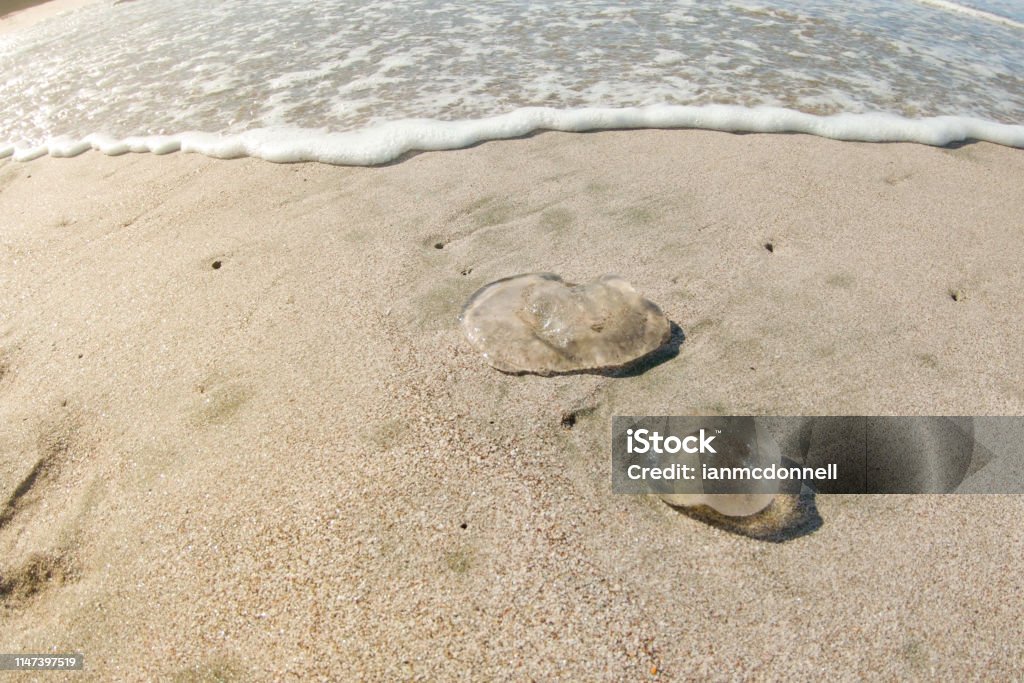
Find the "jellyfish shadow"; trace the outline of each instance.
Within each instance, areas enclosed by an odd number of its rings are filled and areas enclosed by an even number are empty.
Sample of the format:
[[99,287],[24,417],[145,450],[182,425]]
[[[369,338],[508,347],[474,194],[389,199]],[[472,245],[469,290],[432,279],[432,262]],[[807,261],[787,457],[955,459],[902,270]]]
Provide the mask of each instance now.
[[677,357],[680,352],[680,348],[686,339],[686,335],[680,326],[674,322],[670,321],[670,328],[669,339],[658,348],[623,365],[612,368],[594,368],[557,372],[542,372],[527,370],[511,371],[495,368],[500,372],[507,375],[518,376],[530,375],[544,377],[551,377],[585,375],[593,375],[611,378],[626,378],[638,376]]
[[598,374],[604,376],[618,378],[636,377],[677,357],[680,353],[680,349],[686,338],[685,334],[681,327],[674,322],[670,321],[670,332],[669,339],[663,345],[647,354],[636,359],[618,368],[595,371],[591,374]]
[[[805,484],[790,481],[784,484],[770,505],[758,513],[743,517],[734,517],[725,515],[706,505],[688,506],[668,505],[679,513],[719,529],[755,540],[773,543],[783,543],[812,534],[823,526],[824,522],[817,509],[815,491]],[[796,462],[784,457],[783,466],[797,466]]]

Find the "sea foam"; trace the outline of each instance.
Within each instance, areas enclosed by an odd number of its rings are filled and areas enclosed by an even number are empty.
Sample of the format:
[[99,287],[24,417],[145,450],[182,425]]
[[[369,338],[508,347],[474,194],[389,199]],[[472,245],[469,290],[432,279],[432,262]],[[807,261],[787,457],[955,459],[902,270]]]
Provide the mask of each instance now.
[[723,0],[719,3],[637,0],[626,5],[607,0],[557,0],[466,4],[416,0],[402,2],[343,0],[314,6],[304,0],[252,0],[242,3],[182,3],[177,0],[149,0],[143,3],[94,3],[0,39],[0,155],[24,161],[42,155],[71,156],[93,148],[107,154],[186,151],[221,157],[251,156],[279,162],[312,160],[349,166],[385,163],[415,150],[444,150],[546,130],[575,131],[634,128],[696,128],[749,132],[798,132],[845,140],[906,141],[937,145],[973,138],[1021,148],[1024,101],[1024,45],[1017,15],[1003,7],[1004,0],[920,0],[864,0],[858,4],[828,0]]
[[338,165],[375,165],[390,162],[410,152],[461,149],[483,141],[516,138],[540,131],[575,132],[630,129],[700,129],[731,132],[762,133],[802,133],[839,140],[873,142],[910,142],[938,146],[966,140],[979,140],[1024,149],[1024,126],[966,117],[948,116],[914,119],[883,113],[816,115],[783,108],[724,105],[692,106],[653,105],[644,107],[559,109],[536,107],[523,108],[501,115],[473,120],[451,121],[411,119],[388,122],[356,131],[339,132],[281,127],[250,130],[231,135],[191,132],[174,135],[137,136],[118,139],[97,133],[78,139],[59,137],[34,147],[0,146],[0,156],[25,161],[45,155],[68,158],[92,149],[111,156],[140,151],[162,154],[178,151],[198,153],[215,158],[255,157],[278,163],[313,161]]
[[1018,29],[1024,29],[1024,22],[1018,21],[1012,18],[991,12],[945,0],[918,0],[922,4],[929,5],[952,12],[960,13],[975,18],[984,20]]

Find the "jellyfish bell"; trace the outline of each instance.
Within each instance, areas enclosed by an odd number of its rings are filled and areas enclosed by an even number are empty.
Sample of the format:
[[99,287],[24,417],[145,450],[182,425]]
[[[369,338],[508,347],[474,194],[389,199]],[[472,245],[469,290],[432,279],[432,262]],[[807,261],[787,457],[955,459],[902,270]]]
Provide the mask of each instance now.
[[[780,490],[779,482],[774,479],[725,479],[703,481],[703,491],[691,493],[672,493],[660,494],[661,499],[670,505],[682,507],[708,506],[720,514],[731,517],[746,517],[758,514],[770,505]],[[700,455],[701,466],[716,467],[720,471],[726,471],[763,469],[782,464],[782,453],[770,434],[752,418],[735,418],[733,428],[724,430],[725,434],[715,440],[716,449],[714,453]]]
[[498,280],[485,286],[472,295],[463,308],[460,319],[465,336],[493,367],[504,372],[549,375],[579,371],[618,368],[649,354],[668,342],[671,336],[671,324],[658,307],[638,294],[628,282],[614,275],[606,275],[589,284],[572,284],[551,273],[531,273]]
[[706,505],[721,514],[730,517],[746,517],[754,515],[766,509],[775,498],[774,494],[737,493],[738,494],[660,494],[661,499],[670,505],[677,507],[694,507],[700,505]]

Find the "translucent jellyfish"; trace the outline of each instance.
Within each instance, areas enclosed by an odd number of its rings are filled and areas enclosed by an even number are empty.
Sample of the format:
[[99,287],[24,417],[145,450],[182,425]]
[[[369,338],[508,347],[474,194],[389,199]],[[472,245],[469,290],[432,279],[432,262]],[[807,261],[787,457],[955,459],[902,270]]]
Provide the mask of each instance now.
[[616,276],[606,275],[591,283],[575,285],[549,273],[531,273],[495,281],[478,290],[463,307],[460,319],[466,337],[494,368],[509,373],[532,373],[544,375],[621,367],[654,351],[670,340],[671,323],[656,305],[640,296],[628,282]]
[[[782,465],[782,454],[777,444],[767,431],[750,418],[734,418],[719,418],[723,424],[728,423],[725,435],[716,440],[717,452],[713,455],[702,454],[695,457],[694,466],[706,465],[718,468],[765,468],[771,465]],[[753,481],[704,481],[704,491],[691,493],[665,493],[660,496],[665,502],[675,506],[689,507],[704,505],[727,517],[745,517],[757,514],[769,506],[780,490],[777,480],[762,479]]]

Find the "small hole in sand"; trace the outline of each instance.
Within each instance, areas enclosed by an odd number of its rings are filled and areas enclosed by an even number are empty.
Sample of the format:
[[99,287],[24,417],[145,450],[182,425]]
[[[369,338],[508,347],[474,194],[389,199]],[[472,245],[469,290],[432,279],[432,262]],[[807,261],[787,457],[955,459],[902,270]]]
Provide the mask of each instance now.
[[218,260],[214,260],[211,265],[214,270],[220,269],[222,265],[222,261]]
[[464,530],[468,528],[468,524],[464,522],[460,524],[460,528]]
[[565,429],[571,429],[575,426],[577,419],[577,414],[574,411],[563,414],[560,421],[561,426]]
[[775,245],[771,242],[765,242],[764,247],[769,253],[773,253],[775,249]]
[[444,244],[443,242],[438,242],[434,244],[434,248],[439,250],[443,249],[445,245]]
[[82,359],[84,354],[80,353],[77,356],[77,358]]

